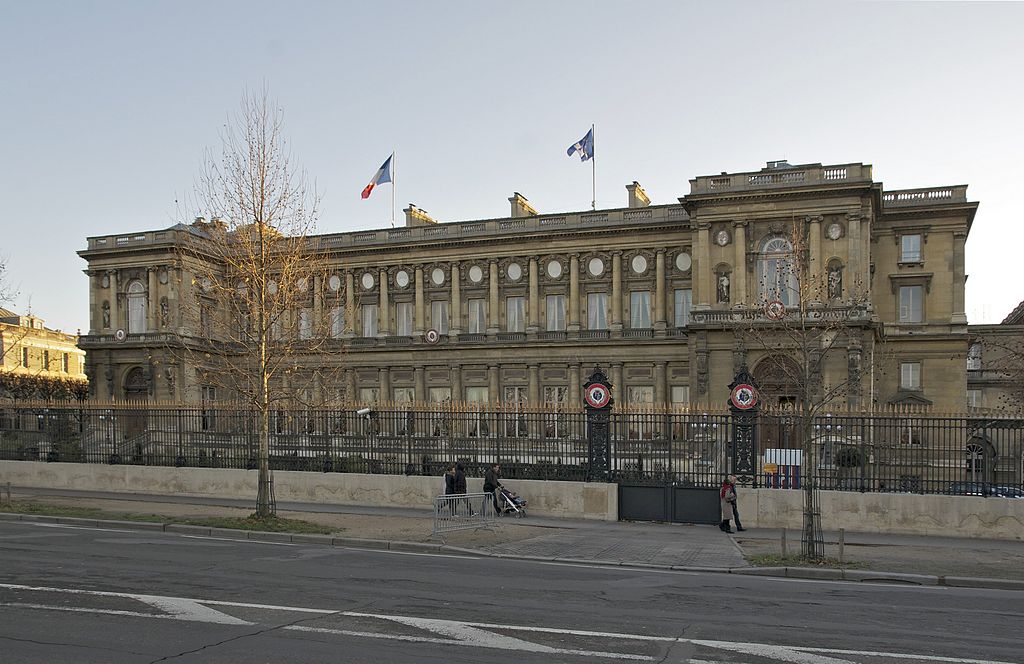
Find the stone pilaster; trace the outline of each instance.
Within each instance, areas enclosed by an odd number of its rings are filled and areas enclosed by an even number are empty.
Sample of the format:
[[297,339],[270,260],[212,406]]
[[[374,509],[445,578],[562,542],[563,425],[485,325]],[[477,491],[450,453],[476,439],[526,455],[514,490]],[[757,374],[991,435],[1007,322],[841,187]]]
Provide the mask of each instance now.
[[579,277],[579,254],[573,253],[570,257],[569,311],[568,312],[568,324],[567,329],[569,332],[578,333],[580,329],[580,300]]
[[[461,302],[460,279],[460,272],[459,263],[451,263],[451,302],[449,335],[455,339],[461,332]],[[453,400],[461,401],[464,397],[460,394],[458,397],[453,396]]]
[[489,292],[488,315],[486,332],[490,337],[496,335],[500,328],[498,261],[492,259],[489,264]]
[[527,334],[536,334],[539,329],[539,270],[538,259],[532,256],[529,261],[529,289],[528,318],[526,330]]
[[[345,294],[346,298],[345,311],[345,323],[343,337],[348,338],[354,337],[356,332],[356,313],[355,300],[354,277],[354,273],[350,270],[345,272]],[[355,395],[349,395],[348,400],[355,400]]]
[[747,277],[746,250],[747,243],[746,234],[747,220],[734,221],[734,263],[732,276],[731,297],[732,304],[747,304],[750,300],[750,295],[748,294]]
[[[419,266],[415,268],[414,276],[415,282],[415,318],[413,334],[417,337],[421,337],[425,329],[425,314],[424,285],[423,281],[424,277],[423,268]],[[417,400],[423,400],[418,394]]]
[[655,267],[654,300],[654,322],[653,326],[655,336],[664,337],[667,324],[666,287],[665,250],[660,249],[656,252]]
[[387,268],[379,270],[379,301],[378,324],[378,337],[385,337],[390,335],[390,321],[389,310],[390,306],[388,286],[389,281]]
[[623,328],[622,285],[622,269],[621,265],[622,255],[622,251],[612,251],[612,281],[611,304],[611,317],[610,330],[615,334],[620,335]]

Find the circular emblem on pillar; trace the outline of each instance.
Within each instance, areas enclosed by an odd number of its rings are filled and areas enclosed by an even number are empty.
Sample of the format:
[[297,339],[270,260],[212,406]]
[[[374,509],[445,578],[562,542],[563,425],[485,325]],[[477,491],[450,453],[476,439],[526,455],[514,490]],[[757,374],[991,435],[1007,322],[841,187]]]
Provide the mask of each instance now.
[[769,319],[776,320],[780,320],[785,316],[786,310],[784,303],[779,300],[775,300],[768,302],[765,306],[765,314]]
[[114,333],[114,337],[115,341],[120,342],[124,342],[127,335],[125,329],[117,329]]
[[734,388],[730,396],[730,401],[735,408],[743,410],[747,410],[755,406],[758,398],[756,390],[751,384],[741,383]]
[[608,387],[602,384],[592,384],[585,389],[585,399],[588,405],[593,408],[602,408],[608,405],[610,398],[610,393]]
[[427,343],[431,344],[435,344],[439,341],[440,337],[439,333],[434,329],[428,329],[424,334],[424,339]]

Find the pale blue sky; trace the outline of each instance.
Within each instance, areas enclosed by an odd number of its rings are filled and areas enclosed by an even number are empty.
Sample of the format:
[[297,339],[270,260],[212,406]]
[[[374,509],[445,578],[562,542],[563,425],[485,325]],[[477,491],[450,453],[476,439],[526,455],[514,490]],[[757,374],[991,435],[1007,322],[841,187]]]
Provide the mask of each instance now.
[[218,130],[245,90],[266,84],[283,109],[292,152],[324,193],[319,230],[333,232],[389,226],[392,200],[387,184],[365,202],[358,194],[393,148],[397,148],[397,212],[411,201],[442,221],[507,216],[509,195],[518,190],[541,212],[587,209],[591,198],[591,169],[564,152],[596,122],[598,207],[624,207],[627,183],[638,180],[657,204],[675,202],[695,175],[759,169],[767,161],[873,164],[875,178],[890,189],[967,183],[981,205],[967,247],[968,313],[972,322],[999,321],[1024,295],[1011,265],[1020,262],[1023,137],[1024,3],[517,2],[129,2],[0,0],[0,194],[5,204],[0,249],[22,294],[16,308],[31,308],[52,327],[87,330],[88,287],[79,251],[87,236],[164,228],[178,220],[175,202],[190,191],[205,147],[218,145]]

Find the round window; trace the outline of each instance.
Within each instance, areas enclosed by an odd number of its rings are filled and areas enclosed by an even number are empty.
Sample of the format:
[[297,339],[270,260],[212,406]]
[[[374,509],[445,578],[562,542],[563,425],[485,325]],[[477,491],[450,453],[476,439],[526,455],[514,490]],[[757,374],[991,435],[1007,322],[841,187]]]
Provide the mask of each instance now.
[[548,276],[553,279],[557,279],[561,277],[562,271],[562,267],[561,263],[556,260],[553,260],[548,263],[546,268]]
[[328,281],[328,285],[331,291],[336,291],[340,290],[341,286],[341,278],[337,275],[332,275]]
[[603,260],[597,257],[593,257],[588,263],[588,272],[593,276],[599,276],[603,273],[605,268]]
[[680,252],[675,259],[675,267],[681,272],[686,272],[690,270],[692,263],[691,257],[688,253]]
[[522,270],[521,266],[517,263],[510,263],[506,269],[506,273],[508,277],[511,281],[518,281],[522,276]]
[[439,286],[444,284],[445,278],[445,272],[440,268],[434,268],[431,273],[431,280],[434,285]]
[[401,270],[396,273],[395,277],[395,281],[398,286],[402,288],[408,286],[410,280],[408,272]]
[[641,274],[646,271],[648,266],[646,258],[642,255],[638,255],[633,256],[631,263],[632,271],[636,274]]
[[470,280],[474,283],[480,283],[483,278],[483,272],[480,266],[474,265],[470,267],[468,275]]
[[372,273],[367,272],[362,275],[361,279],[361,283],[364,289],[368,290],[373,288],[375,284],[375,280]]

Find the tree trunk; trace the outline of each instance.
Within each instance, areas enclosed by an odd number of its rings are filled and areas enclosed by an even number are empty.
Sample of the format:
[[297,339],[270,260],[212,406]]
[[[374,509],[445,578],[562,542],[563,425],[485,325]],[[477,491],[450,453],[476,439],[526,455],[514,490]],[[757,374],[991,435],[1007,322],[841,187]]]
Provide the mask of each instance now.
[[802,535],[801,540],[803,557],[809,560],[816,560],[822,558],[824,554],[824,546],[821,528],[815,470],[816,466],[816,453],[813,435],[813,414],[806,411],[801,414],[802,458],[801,482],[804,494]]

